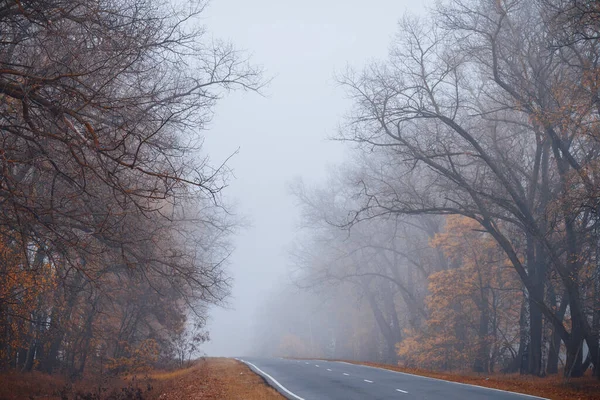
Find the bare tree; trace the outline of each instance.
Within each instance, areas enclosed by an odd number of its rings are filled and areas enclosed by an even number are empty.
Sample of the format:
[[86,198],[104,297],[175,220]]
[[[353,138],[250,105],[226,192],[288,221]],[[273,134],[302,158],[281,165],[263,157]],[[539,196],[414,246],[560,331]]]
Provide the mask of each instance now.
[[[478,221],[496,240],[506,253],[526,288],[530,301],[529,372],[541,375],[542,314],[550,321],[567,346],[567,374],[577,376],[583,373],[581,360],[583,339],[587,342],[594,358],[598,350],[586,314],[579,275],[583,264],[580,257],[586,250],[586,233],[593,216],[572,201],[572,185],[583,188],[592,186],[582,166],[596,154],[596,146],[578,131],[569,130],[555,118],[562,109],[555,99],[572,105],[571,97],[558,95],[572,86],[572,68],[555,54],[545,35],[547,28],[536,5],[528,2],[456,1],[439,7],[431,22],[405,18],[388,63],[372,65],[361,74],[350,72],[342,79],[356,105],[342,134],[342,139],[357,142],[362,149],[383,153],[390,160],[382,171],[396,178],[358,181],[363,204],[358,210],[357,218],[386,214],[460,214]],[[548,306],[545,292],[549,267],[560,276],[567,293],[572,320],[571,331],[564,329],[561,315]],[[515,245],[515,231],[525,244],[523,250]]]
[[[35,356],[49,372],[60,361],[70,372],[81,373],[89,359],[90,342],[107,333],[97,329],[98,323],[109,310],[122,312],[123,334],[134,346],[150,336],[158,337],[159,326],[177,331],[178,322],[161,319],[161,307],[173,303],[175,320],[190,309],[203,317],[205,303],[219,303],[228,293],[228,279],[222,268],[231,251],[228,239],[235,225],[219,194],[229,177],[226,165],[214,166],[201,153],[202,131],[210,120],[215,102],[227,91],[237,89],[256,91],[262,86],[261,72],[229,44],[206,39],[197,18],[204,9],[205,2],[161,3],[153,0],[133,1],[18,1],[8,0],[0,3],[0,64],[0,107],[1,141],[0,213],[1,241],[21,252],[24,267],[40,278],[45,267],[51,266],[57,296],[40,296],[29,331],[29,343],[24,349],[10,350],[25,369],[31,369]],[[135,287],[140,297],[123,303],[125,294],[113,287],[125,284]],[[121,350],[109,343],[114,358]],[[80,321],[76,330],[71,321]]]

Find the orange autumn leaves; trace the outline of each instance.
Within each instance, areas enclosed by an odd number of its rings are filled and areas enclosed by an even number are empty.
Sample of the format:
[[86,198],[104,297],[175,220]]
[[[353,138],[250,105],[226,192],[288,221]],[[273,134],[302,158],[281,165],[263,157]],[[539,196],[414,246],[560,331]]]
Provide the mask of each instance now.
[[397,347],[400,359],[406,366],[440,370],[474,369],[490,373],[501,359],[514,357],[514,346],[518,341],[519,313],[522,297],[518,278],[502,251],[488,234],[482,232],[477,222],[461,216],[451,216],[447,218],[445,233],[437,234],[430,242],[431,246],[441,249],[450,261],[451,268],[429,275],[429,294],[426,300],[428,316],[424,329],[419,331],[409,330],[405,339]]
[[23,250],[17,242],[9,243],[0,240],[0,325],[4,327],[7,340],[4,346],[0,346],[0,360],[10,360],[14,351],[25,344],[27,340],[28,324],[36,310],[41,307],[40,300],[53,291],[56,285],[54,272],[48,263],[42,263],[35,269],[26,262]]

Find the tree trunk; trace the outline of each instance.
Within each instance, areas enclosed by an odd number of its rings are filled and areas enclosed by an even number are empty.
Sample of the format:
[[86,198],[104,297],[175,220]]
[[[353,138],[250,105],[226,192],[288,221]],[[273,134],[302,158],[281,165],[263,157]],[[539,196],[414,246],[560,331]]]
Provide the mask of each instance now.
[[[596,231],[594,237],[596,248],[595,260],[594,283],[593,313],[592,316],[592,339],[598,346],[600,343],[600,237]],[[590,355],[593,366],[593,375],[600,378],[600,353],[599,351],[595,358]],[[599,224],[600,222],[595,223]]]
[[[566,346],[567,355],[564,373],[565,377],[579,377],[583,375],[583,370],[582,366],[583,358],[583,343],[586,335],[585,316],[581,306],[577,281],[574,279],[570,283],[565,282],[566,289],[568,293],[571,318],[571,330],[569,340],[565,342]],[[590,351],[594,352],[594,349],[590,348]]]
[[58,357],[61,344],[63,339],[64,333],[60,326],[60,322],[59,313],[56,306],[52,311],[50,322],[50,327],[48,330],[47,341],[47,351],[44,356],[40,361],[40,370],[49,374],[53,372],[58,362]]
[[579,338],[572,338],[569,342],[567,346],[567,354],[565,367],[564,374],[565,377],[581,377],[583,374],[583,340],[580,336]]
[[78,376],[82,376],[84,371],[87,360],[90,345],[93,334],[93,325],[94,319],[97,313],[96,307],[97,305],[97,297],[91,305],[91,309],[89,310],[89,314],[85,324],[85,328],[83,336],[82,353],[80,359],[80,364],[77,372]]
[[544,297],[545,260],[542,255],[541,246],[536,245],[532,235],[527,234],[527,260],[528,272],[533,284],[529,298],[529,335],[530,333],[529,345],[527,373],[533,375],[538,376],[542,375],[542,346],[543,324],[542,311],[535,300]]
[[489,342],[488,338],[489,332],[488,333],[489,325],[489,314],[486,310],[482,310],[479,323],[478,338],[478,344],[477,355],[473,367],[474,372],[489,373]]
[[36,345],[36,340],[34,337],[31,341],[26,353],[25,354],[25,359],[23,365],[22,372],[31,372],[33,368]]
[[522,374],[525,374],[524,361],[526,354],[529,337],[528,324],[527,325],[528,317],[528,307],[527,309],[528,302],[527,298],[524,296],[520,309],[519,328],[520,335],[518,351],[516,356],[507,367],[501,370],[506,373],[513,373],[518,372]]
[[490,359],[489,336],[490,314],[490,306],[488,296],[489,289],[484,288],[484,283],[482,279],[480,270],[478,268],[478,273],[480,289],[480,298],[478,299],[480,314],[478,332],[478,339],[476,355],[473,366],[473,372],[489,373],[490,369]]
[[384,339],[386,343],[386,350],[385,361],[392,364],[396,364],[397,360],[396,345],[397,341],[389,324],[386,320],[380,308],[374,295],[367,289],[367,296],[369,303],[374,315],[376,322]]
[[[547,366],[547,374],[558,374],[558,368],[560,351],[561,339],[560,335],[555,327],[553,327],[550,342]],[[566,293],[561,297],[560,307],[558,304],[555,291],[551,284],[549,287],[550,307],[558,308],[556,315],[562,322],[568,305],[568,297]]]

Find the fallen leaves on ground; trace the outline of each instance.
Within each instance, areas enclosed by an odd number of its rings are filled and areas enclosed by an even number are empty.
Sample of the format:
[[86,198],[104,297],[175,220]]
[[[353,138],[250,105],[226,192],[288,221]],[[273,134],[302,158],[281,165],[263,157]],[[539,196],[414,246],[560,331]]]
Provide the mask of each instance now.
[[538,396],[554,400],[600,400],[600,381],[590,376],[579,378],[566,379],[559,375],[544,377],[527,376],[516,374],[495,374],[491,375],[477,374],[459,374],[430,371],[377,363],[349,361],[344,361],[350,363],[370,366],[439,379],[509,391]]
[[262,378],[254,373],[244,364],[233,359],[219,358],[208,358],[195,362],[191,367],[167,371],[154,371],[139,377],[126,377],[90,376],[75,382],[70,382],[61,375],[50,375],[38,372],[25,373],[17,372],[8,372],[0,374],[0,400],[8,400],[33,399],[37,400],[86,399],[119,400],[131,399],[156,400],[193,400],[198,399],[231,400],[279,400],[284,399],[279,393],[266,384]]
[[158,390],[155,394],[159,400],[184,400],[207,399],[232,400],[279,400],[284,399],[278,392],[266,384],[262,378],[254,373],[244,364],[236,360],[224,358],[207,358],[196,363],[193,367],[171,373],[151,375],[155,382],[155,386]]

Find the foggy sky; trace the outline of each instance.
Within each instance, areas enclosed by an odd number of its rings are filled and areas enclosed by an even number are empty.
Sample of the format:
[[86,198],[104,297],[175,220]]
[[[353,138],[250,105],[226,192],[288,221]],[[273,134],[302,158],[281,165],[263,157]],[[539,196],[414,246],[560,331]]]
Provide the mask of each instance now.
[[209,326],[211,341],[202,348],[210,356],[235,356],[248,354],[258,310],[276,284],[286,279],[287,258],[286,249],[293,240],[298,214],[287,188],[293,177],[301,177],[308,182],[320,181],[326,176],[327,166],[342,162],[344,152],[342,144],[326,140],[334,134],[349,104],[340,88],[336,87],[333,73],[344,70],[347,65],[359,68],[371,60],[385,57],[398,20],[407,11],[417,13],[422,12],[425,1],[393,0],[307,0],[301,1],[279,0],[213,0],[205,12],[204,19],[209,36],[232,41],[237,48],[250,50],[254,63],[262,64],[273,81],[264,91],[265,97],[250,93],[233,93],[219,103],[216,115],[206,136],[205,147],[215,165],[240,148],[240,152],[228,163],[236,175],[225,192],[226,199],[236,202],[236,212],[246,217],[251,224],[234,238],[236,250],[231,259],[229,270],[235,281],[227,309],[212,308]]

